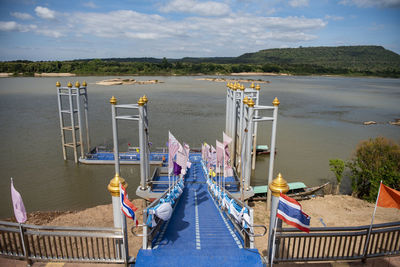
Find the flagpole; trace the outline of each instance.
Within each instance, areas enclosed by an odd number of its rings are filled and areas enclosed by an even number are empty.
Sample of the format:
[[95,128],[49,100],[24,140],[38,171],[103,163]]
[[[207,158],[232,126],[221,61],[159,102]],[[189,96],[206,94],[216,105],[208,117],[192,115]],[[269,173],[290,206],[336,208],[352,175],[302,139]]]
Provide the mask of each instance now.
[[366,258],[367,251],[369,243],[370,235],[371,235],[372,227],[376,211],[377,207],[377,205],[379,198],[380,192],[382,185],[382,181],[381,179],[379,188],[375,205],[371,221],[370,227],[369,227],[366,241],[364,250],[363,262],[365,262]]

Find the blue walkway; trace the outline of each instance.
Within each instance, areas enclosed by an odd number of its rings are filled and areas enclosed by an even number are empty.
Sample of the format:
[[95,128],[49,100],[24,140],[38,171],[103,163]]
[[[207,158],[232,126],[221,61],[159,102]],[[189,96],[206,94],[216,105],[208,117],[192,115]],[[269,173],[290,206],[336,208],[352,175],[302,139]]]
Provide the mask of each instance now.
[[160,235],[154,239],[152,250],[140,250],[137,256],[136,266],[250,266],[262,266],[262,262],[257,250],[248,249],[244,249],[240,238],[234,233],[234,229],[230,222],[222,216],[208,192],[205,176],[200,162],[194,162],[185,179],[185,187],[171,219],[162,226]]

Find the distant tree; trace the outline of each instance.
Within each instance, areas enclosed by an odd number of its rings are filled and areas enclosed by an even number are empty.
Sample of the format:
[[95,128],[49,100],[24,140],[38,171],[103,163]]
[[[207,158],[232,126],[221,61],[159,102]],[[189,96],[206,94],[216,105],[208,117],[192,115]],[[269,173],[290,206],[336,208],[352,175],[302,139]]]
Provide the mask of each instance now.
[[329,162],[330,170],[335,174],[337,181],[337,185],[335,194],[339,194],[340,190],[341,181],[342,181],[343,174],[345,167],[345,163],[343,160],[339,159],[330,159]]
[[360,198],[373,202],[376,200],[380,182],[382,180],[384,184],[399,191],[400,189],[400,145],[391,140],[381,137],[376,138],[363,141],[358,145],[353,159],[349,162],[348,166],[351,170],[351,174],[353,194]]

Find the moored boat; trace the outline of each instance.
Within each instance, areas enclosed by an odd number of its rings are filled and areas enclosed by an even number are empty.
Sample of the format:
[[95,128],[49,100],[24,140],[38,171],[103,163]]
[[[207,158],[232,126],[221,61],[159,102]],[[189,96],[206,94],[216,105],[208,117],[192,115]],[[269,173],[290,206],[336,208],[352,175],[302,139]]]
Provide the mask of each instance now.
[[[322,189],[330,183],[328,182],[318,186],[310,187],[306,186],[303,182],[291,182],[293,183],[288,183],[289,187],[289,190],[286,195],[293,198],[297,200],[303,200],[311,198],[316,192]],[[254,195],[251,199],[255,201],[262,200],[266,200],[267,196],[268,188],[267,184],[262,186],[254,186]]]

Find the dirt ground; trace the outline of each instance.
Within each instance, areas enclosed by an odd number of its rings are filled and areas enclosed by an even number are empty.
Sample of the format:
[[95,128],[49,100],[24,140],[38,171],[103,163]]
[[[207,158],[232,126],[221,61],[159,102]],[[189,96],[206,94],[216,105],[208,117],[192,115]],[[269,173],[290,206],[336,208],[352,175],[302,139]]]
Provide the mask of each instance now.
[[[327,227],[342,226],[358,226],[370,224],[374,206],[374,204],[346,195],[326,195],[323,197],[318,197],[300,202],[304,212],[311,216],[311,227],[324,227],[323,222]],[[56,212],[36,212],[28,214],[28,224],[41,224],[63,226],[102,227],[113,227],[112,204],[107,205],[102,205],[80,211]],[[375,218],[374,224],[396,221],[400,221],[400,210],[392,208],[382,208],[378,207]],[[266,203],[261,201],[250,203],[254,210],[254,224],[262,224],[268,227],[269,221],[269,214],[266,214]],[[128,235],[130,255],[136,255],[142,244],[142,238],[135,236],[130,232],[135,223],[128,219]],[[255,239],[256,245],[262,255],[266,255],[267,245],[267,237],[260,237]],[[132,201],[138,209],[136,213],[138,217],[139,223],[142,223],[142,211],[144,207],[142,200],[137,199]],[[139,234],[142,228],[134,228]],[[283,227],[287,226],[284,222]],[[255,231],[260,233],[260,230]]]

